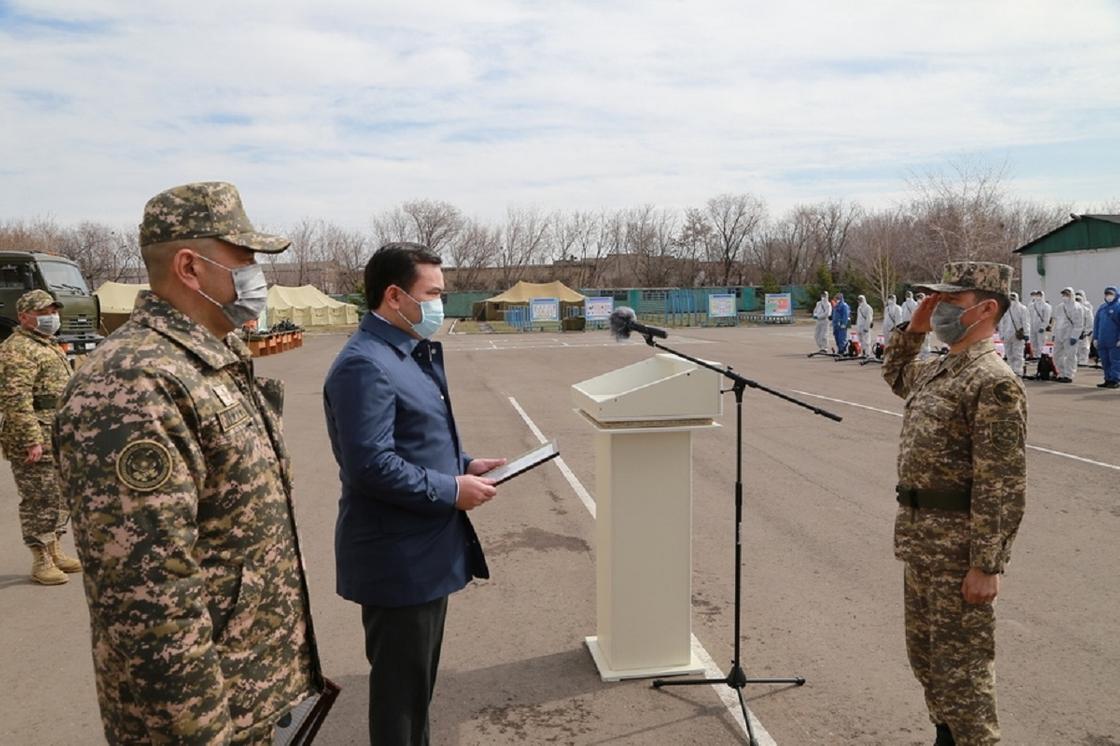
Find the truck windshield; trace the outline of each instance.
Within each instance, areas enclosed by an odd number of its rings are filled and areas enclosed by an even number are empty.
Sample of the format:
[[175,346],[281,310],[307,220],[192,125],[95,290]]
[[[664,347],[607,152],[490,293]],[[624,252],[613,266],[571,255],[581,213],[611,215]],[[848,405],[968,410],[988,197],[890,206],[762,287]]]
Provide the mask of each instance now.
[[59,294],[85,296],[90,294],[81,274],[77,267],[67,263],[51,261],[42,261],[39,265],[42,274],[48,286]]

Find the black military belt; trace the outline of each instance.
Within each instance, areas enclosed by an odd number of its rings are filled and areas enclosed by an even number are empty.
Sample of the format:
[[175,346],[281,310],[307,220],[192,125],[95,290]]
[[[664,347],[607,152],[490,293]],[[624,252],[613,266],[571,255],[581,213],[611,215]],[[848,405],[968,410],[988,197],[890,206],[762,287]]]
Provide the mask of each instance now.
[[969,512],[971,505],[971,490],[963,488],[931,489],[919,489],[897,485],[896,490],[897,500],[900,505],[913,508],[936,509],[954,511]]
[[33,397],[33,408],[38,411],[45,411],[57,409],[59,402],[59,398],[57,395],[43,394],[35,394]]

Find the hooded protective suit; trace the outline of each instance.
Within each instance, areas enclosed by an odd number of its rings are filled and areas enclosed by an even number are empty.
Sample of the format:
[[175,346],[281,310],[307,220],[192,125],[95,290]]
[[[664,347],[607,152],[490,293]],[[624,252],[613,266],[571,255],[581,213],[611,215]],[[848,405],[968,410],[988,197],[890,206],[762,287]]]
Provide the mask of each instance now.
[[[933,334],[926,334],[923,339],[921,350],[921,357],[924,358],[931,353],[931,344],[930,339]],[[920,303],[926,299],[926,293],[919,293],[916,300],[916,306],[922,304]]]
[[[1100,385],[1112,388],[1120,387],[1120,298],[1117,294],[1117,286],[1110,286],[1105,289],[1106,300],[1095,311],[1093,335],[1104,374],[1105,382]],[[1106,298],[1110,293],[1113,297],[1111,301]]]
[[913,292],[907,291],[905,295],[905,299],[901,305],[903,322],[909,321],[918,304],[913,295]]
[[829,301],[829,296],[827,292],[822,292],[821,298],[815,306],[812,314],[815,321],[814,335],[818,351],[827,351],[828,347],[828,338],[829,322],[832,312],[832,307]]
[[859,339],[862,357],[868,357],[870,353],[870,338],[874,315],[872,307],[868,303],[864,295],[858,295],[858,301],[856,323],[857,332]]
[[1077,347],[1084,329],[1084,313],[1082,307],[1074,300],[1072,287],[1062,289],[1062,300],[1054,311],[1054,361],[1060,381],[1071,382],[1075,379],[1077,370]]
[[1025,373],[1025,344],[1031,333],[1030,323],[1031,319],[1027,307],[1019,301],[1018,293],[1011,292],[1009,296],[1010,304],[1008,310],[1000,321],[998,330],[1004,344],[1009,367],[1021,378]]
[[832,314],[832,325],[833,333],[837,354],[843,354],[847,347],[847,332],[850,321],[850,309],[844,300],[843,295],[839,294],[837,297],[837,302]]
[[904,320],[902,307],[896,303],[896,296],[889,295],[884,309],[883,324],[883,332],[884,340],[889,340],[890,335],[894,329]]
[[1032,330],[1031,338],[1033,358],[1037,358],[1042,352],[1046,339],[1046,334],[1049,330],[1052,317],[1052,307],[1045,299],[1045,293],[1041,291],[1036,291],[1030,307],[1030,325]]
[[1082,308],[1084,319],[1084,329],[1078,347],[1078,355],[1077,359],[1079,365],[1089,365],[1090,361],[1089,355],[1092,339],[1092,333],[1094,321],[1094,309],[1087,299],[1087,295],[1084,290],[1078,290],[1075,295],[1075,299]]

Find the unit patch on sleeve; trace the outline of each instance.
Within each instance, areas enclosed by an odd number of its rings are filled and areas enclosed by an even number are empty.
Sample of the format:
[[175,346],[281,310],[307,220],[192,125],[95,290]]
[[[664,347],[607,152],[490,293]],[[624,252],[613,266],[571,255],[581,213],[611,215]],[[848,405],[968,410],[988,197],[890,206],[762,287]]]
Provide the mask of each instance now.
[[171,476],[171,454],[165,446],[153,440],[139,440],[126,446],[116,460],[116,470],[118,479],[130,489],[140,492],[151,492],[162,486]]

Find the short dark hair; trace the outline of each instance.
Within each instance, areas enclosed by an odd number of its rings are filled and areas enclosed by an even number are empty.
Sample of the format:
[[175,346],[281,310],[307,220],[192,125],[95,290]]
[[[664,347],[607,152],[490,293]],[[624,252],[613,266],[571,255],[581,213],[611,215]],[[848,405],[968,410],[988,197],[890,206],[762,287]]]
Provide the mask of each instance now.
[[1010,300],[1008,296],[996,292],[980,290],[974,290],[973,293],[978,302],[982,302],[988,300],[993,300],[997,302],[999,312],[997,318],[997,323],[1009,309],[1010,305]]
[[427,247],[421,244],[405,242],[396,242],[383,245],[373,254],[366,265],[364,273],[365,296],[370,310],[377,308],[381,303],[388,287],[395,285],[407,291],[411,288],[418,276],[417,264],[442,265],[442,259]]

